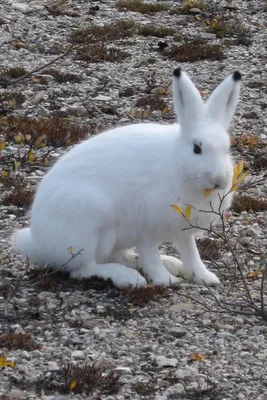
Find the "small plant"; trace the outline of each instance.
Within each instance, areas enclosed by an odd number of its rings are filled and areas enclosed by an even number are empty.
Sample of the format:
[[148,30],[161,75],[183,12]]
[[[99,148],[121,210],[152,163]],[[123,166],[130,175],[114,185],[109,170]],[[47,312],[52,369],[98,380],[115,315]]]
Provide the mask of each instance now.
[[68,5],[68,0],[54,0],[50,1],[46,6],[45,4],[45,9],[52,15],[54,16],[65,15],[72,17],[76,17],[80,15],[79,14],[71,9],[68,8],[69,4]]
[[2,68],[0,71],[0,79],[4,77],[7,78],[16,79],[26,74],[27,72],[27,70],[25,68],[21,67],[12,67],[8,68]]
[[259,212],[267,210],[267,200],[254,197],[247,195],[239,195],[234,197],[232,204],[232,210],[237,213],[240,213],[244,211],[250,212],[249,211]]
[[185,0],[184,3],[181,8],[181,12],[186,13],[184,12],[188,12],[193,8],[200,9],[198,10],[204,11],[206,6],[205,1],[206,0]]
[[209,261],[217,260],[220,258],[223,245],[223,241],[221,240],[217,240],[206,237],[205,238],[201,238],[197,240],[197,244],[201,258],[203,258]]
[[100,62],[120,62],[122,61],[129,56],[129,54],[120,50],[120,49],[112,47],[108,47],[104,45],[88,45],[82,47],[77,50],[76,54],[76,58],[81,60],[83,61],[95,63]]
[[264,154],[258,154],[255,158],[253,162],[253,167],[258,170],[267,170],[267,156]]
[[205,23],[207,32],[215,33],[217,38],[222,38],[227,36],[229,37],[233,36],[237,38],[239,43],[238,44],[251,44],[250,33],[245,27],[242,22],[236,19],[231,20],[228,18],[226,18],[224,14],[221,13],[210,19],[205,20],[204,23]]
[[25,101],[25,97],[21,92],[15,91],[4,91],[4,92],[0,94],[0,115],[4,115],[13,110],[19,108],[24,101]]
[[201,40],[196,40],[194,41],[188,42],[181,45],[174,45],[169,49],[164,51],[164,55],[179,62],[194,62],[200,60],[208,59],[215,60],[221,60],[225,57],[219,45],[215,45],[207,44]]
[[147,37],[148,36],[152,36],[162,38],[168,36],[172,36],[174,35],[176,31],[174,29],[163,26],[157,26],[150,24],[152,25],[146,25],[139,27],[137,32],[138,32],[139,35]]
[[143,14],[148,14],[160,12],[165,11],[169,10],[168,9],[167,5],[163,2],[153,2],[147,3],[141,0],[118,0],[116,3],[116,7],[121,11],[126,10],[134,12],[139,12]]
[[28,207],[32,204],[34,192],[33,191],[30,187],[23,185],[20,183],[16,183],[15,185],[10,192],[6,192],[3,198],[2,203],[2,204],[7,205],[14,205],[18,207]]
[[98,390],[104,394],[117,394],[122,386],[120,379],[114,372],[104,373],[100,368],[93,364],[86,364],[82,366],[69,364],[62,368],[61,373],[62,384],[60,390],[64,393],[70,390],[75,394],[82,393],[89,395],[93,390]]
[[155,110],[159,110],[163,111],[166,107],[166,104],[164,100],[157,94],[148,94],[148,95],[140,97],[137,101],[135,105],[137,107],[145,107],[149,106],[151,111]]
[[15,349],[33,350],[39,347],[40,346],[36,345],[32,339],[31,335],[26,333],[14,333],[10,332],[0,336],[0,347],[10,349],[17,350]]
[[55,80],[59,83],[64,83],[68,82],[75,83],[80,83],[82,79],[81,78],[81,77],[76,74],[67,72],[65,73],[59,71],[54,69],[45,69],[41,71],[41,74],[53,76]]
[[135,22],[132,20],[118,20],[116,22],[102,26],[95,25],[80,29],[75,31],[70,35],[70,39],[71,43],[76,44],[81,44],[86,42],[90,42],[90,44],[98,43],[99,41],[103,43],[103,42],[112,41],[129,37],[134,34]]
[[148,382],[137,382],[135,385],[135,389],[136,393],[143,397],[147,397],[149,398],[154,395],[156,391],[155,384],[156,383]]

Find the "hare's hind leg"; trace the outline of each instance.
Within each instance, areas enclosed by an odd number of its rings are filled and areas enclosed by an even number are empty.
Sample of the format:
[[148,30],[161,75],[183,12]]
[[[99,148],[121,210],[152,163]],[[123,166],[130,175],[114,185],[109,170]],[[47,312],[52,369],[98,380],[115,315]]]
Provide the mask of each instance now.
[[113,263],[101,264],[92,263],[89,265],[80,267],[74,271],[69,275],[73,278],[78,278],[80,279],[85,278],[96,277],[101,278],[106,280],[110,279],[117,288],[124,289],[130,286],[139,287],[147,285],[146,281],[143,276],[139,274],[136,270],[117,263]]
[[[130,267],[133,268],[138,269],[140,268],[139,261],[139,254],[135,252],[135,251],[131,249],[132,250],[126,250],[124,251],[122,250],[114,252],[111,258],[111,262],[116,262]],[[164,255],[160,255],[161,260],[164,266],[169,272],[171,275],[176,276],[183,275],[184,270],[183,265],[183,263],[178,259],[172,256]]]

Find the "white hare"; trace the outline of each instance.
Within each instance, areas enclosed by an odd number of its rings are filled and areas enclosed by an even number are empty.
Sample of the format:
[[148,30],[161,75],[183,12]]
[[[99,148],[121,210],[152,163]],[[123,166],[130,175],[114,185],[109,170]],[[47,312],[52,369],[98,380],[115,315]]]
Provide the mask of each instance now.
[[[78,145],[59,160],[41,182],[36,194],[31,213],[31,227],[18,230],[15,234],[15,244],[18,251],[37,263],[58,268],[70,259],[69,246],[73,253],[82,252],[71,260],[64,268],[73,277],[81,278],[95,276],[106,279],[110,278],[117,287],[124,288],[130,285],[144,286],[149,282],[166,286],[180,281],[174,275],[185,274],[194,278],[195,282],[211,285],[220,283],[215,274],[207,270],[200,258],[194,237],[202,232],[197,228],[184,230],[188,225],[183,216],[176,214],[170,206],[178,202],[181,207],[189,203],[200,210],[218,210],[220,199],[230,188],[233,172],[233,164],[229,152],[230,140],[227,131],[238,102],[241,79],[240,73],[236,71],[219,85],[204,104],[198,91],[185,72],[178,68],[173,71],[173,101],[179,124],[165,125],[146,123],[119,127],[101,134]],[[206,228],[215,220],[214,214],[200,212],[193,209],[190,219],[192,224]],[[160,256],[159,245],[164,240],[172,241],[180,253],[181,261],[173,257]],[[225,198],[221,210],[227,209],[231,202],[231,194]],[[204,189],[213,189],[209,197],[204,198]],[[128,250],[134,247],[137,251],[139,260]],[[142,271],[142,275],[136,270],[137,262]]]

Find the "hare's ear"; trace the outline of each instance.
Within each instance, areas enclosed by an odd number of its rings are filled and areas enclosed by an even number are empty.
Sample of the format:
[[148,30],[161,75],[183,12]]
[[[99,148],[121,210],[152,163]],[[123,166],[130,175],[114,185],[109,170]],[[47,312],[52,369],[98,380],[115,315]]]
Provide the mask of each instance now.
[[226,129],[228,129],[236,109],[238,103],[241,84],[241,74],[237,71],[225,79],[213,92],[207,101],[206,106],[207,116],[212,119],[218,122]]
[[195,125],[200,116],[203,115],[204,104],[201,97],[199,92],[193,83],[185,72],[180,69],[182,68],[176,68],[173,72],[173,96],[174,108],[179,122],[181,126],[183,131],[190,132]]

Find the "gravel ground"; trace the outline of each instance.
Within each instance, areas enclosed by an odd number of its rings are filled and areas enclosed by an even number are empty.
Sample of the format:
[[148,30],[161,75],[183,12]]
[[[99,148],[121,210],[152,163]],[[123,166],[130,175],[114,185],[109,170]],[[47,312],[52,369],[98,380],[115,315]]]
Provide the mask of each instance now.
[[[182,13],[179,9],[184,1],[164,1],[167,10],[149,14],[117,9],[113,0],[106,0],[90,2],[81,0],[27,1],[20,3],[2,0],[0,8],[1,46],[0,139],[6,141],[6,148],[0,151],[0,167],[10,175],[10,158],[30,148],[6,137],[3,120],[13,115],[19,117],[68,117],[86,128],[92,134],[112,126],[141,121],[174,121],[169,86],[173,68],[181,64],[192,78],[204,97],[226,76],[235,70],[242,72],[244,82],[240,102],[232,127],[234,158],[244,159],[251,184],[244,187],[245,194],[262,201],[265,206],[249,211],[230,210],[226,225],[227,237],[243,270],[244,283],[238,276],[233,255],[227,246],[219,249],[216,271],[222,282],[220,287],[210,290],[184,281],[179,287],[166,289],[149,288],[144,291],[120,292],[109,284],[98,281],[72,281],[57,274],[50,275],[24,263],[15,256],[9,245],[9,237],[16,226],[27,224],[27,207],[7,203],[4,199],[9,190],[1,182],[0,227],[1,252],[0,323],[0,352],[11,364],[1,368],[0,399],[92,399],[97,400],[152,399],[159,400],[174,399],[267,400],[267,334],[266,315],[257,315],[250,306],[245,284],[256,307],[261,308],[261,270],[266,265],[267,223],[266,197],[267,91],[266,69],[267,63],[266,0],[206,1],[205,9]],[[15,84],[8,85],[4,69],[19,66],[29,72],[52,61],[69,49],[71,33],[87,26],[105,26],[123,19],[135,22],[134,34],[121,38],[122,27],[108,43],[105,37],[97,40],[98,48],[102,43],[113,49],[107,53],[117,57],[120,50],[128,56],[119,62],[100,62],[98,52],[87,61],[79,59],[79,48],[48,67],[50,71],[39,71]],[[199,39],[210,45],[220,45],[225,58],[218,60],[211,59],[180,63],[167,55],[172,46]],[[32,190],[49,167],[32,160],[19,166],[15,176],[22,176]],[[215,34],[207,31],[210,22],[219,12],[227,19],[226,36],[217,38]],[[149,25],[173,29],[166,37],[142,36],[139,27]],[[48,164],[65,152],[66,147],[53,147],[39,150],[44,153],[51,149]],[[63,74],[74,74],[60,82],[52,76],[51,68]],[[174,249],[167,243],[162,246],[162,253],[175,254]],[[267,289],[262,286],[262,300],[264,304]],[[18,94],[24,96],[20,102]]]

